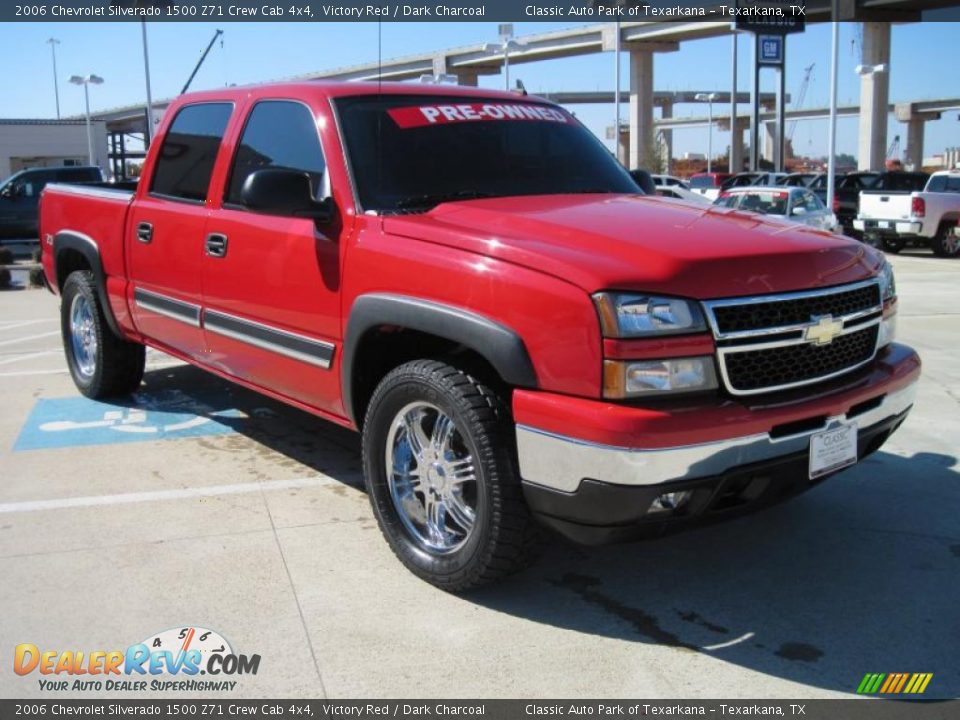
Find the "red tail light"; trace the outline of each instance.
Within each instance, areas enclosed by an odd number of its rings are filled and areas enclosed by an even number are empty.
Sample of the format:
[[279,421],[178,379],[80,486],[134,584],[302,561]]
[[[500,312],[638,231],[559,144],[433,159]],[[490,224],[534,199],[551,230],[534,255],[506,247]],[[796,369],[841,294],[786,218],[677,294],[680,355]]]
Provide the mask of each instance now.
[[911,214],[915,217],[925,217],[925,200],[921,197],[913,196],[911,203]]
[[840,203],[839,198],[835,197],[834,196],[832,203],[832,210],[834,213],[838,213],[840,209]]

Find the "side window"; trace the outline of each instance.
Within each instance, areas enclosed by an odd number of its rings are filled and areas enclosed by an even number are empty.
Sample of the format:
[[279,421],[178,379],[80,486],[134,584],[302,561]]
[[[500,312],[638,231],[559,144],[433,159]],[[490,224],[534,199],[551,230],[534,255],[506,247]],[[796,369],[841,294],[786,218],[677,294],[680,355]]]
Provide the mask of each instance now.
[[946,188],[946,176],[941,175],[932,177],[929,182],[926,189],[927,192],[944,192]]
[[15,194],[27,198],[34,198],[38,197],[43,188],[50,180],[49,173],[39,172],[33,172],[17,182],[18,187],[14,189]]
[[310,174],[314,196],[319,190],[323,174],[326,169],[315,120],[311,110],[297,101],[260,101],[250,113],[236,152],[224,201],[229,204],[240,204],[243,184],[251,173],[264,168],[280,168],[301,171]]
[[186,106],[179,111],[164,139],[150,189],[151,193],[188,200],[203,201],[206,196],[215,161],[233,106],[229,103],[205,103]]
[[803,194],[803,204],[807,212],[816,212],[821,211],[823,207],[816,196],[813,193],[807,192]]

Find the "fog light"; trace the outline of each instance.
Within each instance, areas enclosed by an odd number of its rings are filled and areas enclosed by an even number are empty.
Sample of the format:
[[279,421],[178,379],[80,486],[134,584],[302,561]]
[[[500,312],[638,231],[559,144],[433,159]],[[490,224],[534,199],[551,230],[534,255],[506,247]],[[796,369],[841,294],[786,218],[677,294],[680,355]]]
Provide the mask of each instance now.
[[657,497],[650,506],[648,513],[655,513],[675,511],[687,503],[692,495],[692,491],[678,491],[664,494]]

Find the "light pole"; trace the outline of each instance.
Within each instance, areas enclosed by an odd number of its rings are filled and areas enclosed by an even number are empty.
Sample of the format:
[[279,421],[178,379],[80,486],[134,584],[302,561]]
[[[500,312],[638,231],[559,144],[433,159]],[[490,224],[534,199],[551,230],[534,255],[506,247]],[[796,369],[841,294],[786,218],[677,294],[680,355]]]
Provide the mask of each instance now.
[[505,90],[510,91],[509,70],[509,53],[511,49],[522,49],[526,44],[513,39],[513,27],[512,23],[507,23],[499,25],[500,35],[500,43],[486,43],[483,51],[493,53],[502,53],[504,58]]
[[56,111],[57,119],[60,119],[59,93],[58,88],[58,76],[55,47],[61,42],[57,39],[52,37],[45,42],[51,46],[53,65],[54,85],[55,93]]
[[832,27],[831,54],[830,105],[829,115],[828,148],[826,207],[834,213],[836,161],[837,86],[838,72],[839,25],[837,21],[838,7],[838,0],[833,0],[831,10]]
[[147,33],[146,22],[141,20],[142,30],[142,41],[144,60],[144,66],[146,90],[147,107],[146,112],[146,127],[144,139],[145,149],[149,146],[152,138],[153,112],[148,51]]
[[713,122],[712,117],[712,102],[718,98],[718,93],[697,93],[694,99],[701,102],[706,101],[708,104],[708,138],[707,171],[709,174],[712,170],[712,126]]
[[[614,145],[614,151],[617,158],[620,159],[620,141],[621,119],[621,110],[620,106],[621,98],[621,32],[620,23],[618,20],[615,24],[615,47],[614,54],[615,58],[614,89],[615,120]],[[628,158],[624,164],[627,165],[629,161]]]
[[94,74],[89,74],[85,76],[79,76],[75,75],[70,78],[70,83],[84,86],[86,127],[88,144],[88,162],[90,166],[94,166],[94,154],[89,99],[88,84],[94,84],[98,85],[104,82],[103,78]]

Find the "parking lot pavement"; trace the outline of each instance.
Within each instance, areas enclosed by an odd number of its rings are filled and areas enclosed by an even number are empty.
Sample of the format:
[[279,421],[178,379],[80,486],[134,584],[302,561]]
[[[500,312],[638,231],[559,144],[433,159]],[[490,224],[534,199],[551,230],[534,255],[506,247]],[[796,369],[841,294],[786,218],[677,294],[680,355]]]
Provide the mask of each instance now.
[[719,526],[646,543],[588,549],[554,541],[539,566],[500,585],[459,597],[436,591],[404,570],[383,542],[362,489],[355,435],[150,351],[145,385],[131,402],[103,405],[78,400],[59,347],[56,299],[40,289],[0,292],[0,654],[0,697],[39,697],[38,673],[23,678],[12,673],[10,653],[19,642],[56,650],[120,650],[169,628],[194,626],[217,630],[241,653],[262,656],[257,675],[234,676],[238,686],[223,697],[817,697],[850,695],[866,672],[933,672],[927,698],[960,695],[955,639],[960,635],[960,481],[956,439],[960,434],[960,263],[917,254],[893,257],[901,299],[898,336],[922,353],[925,371],[914,413],[880,453],[787,505]]

